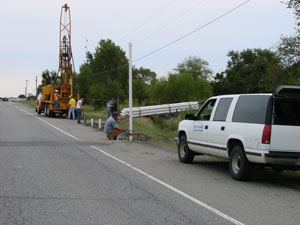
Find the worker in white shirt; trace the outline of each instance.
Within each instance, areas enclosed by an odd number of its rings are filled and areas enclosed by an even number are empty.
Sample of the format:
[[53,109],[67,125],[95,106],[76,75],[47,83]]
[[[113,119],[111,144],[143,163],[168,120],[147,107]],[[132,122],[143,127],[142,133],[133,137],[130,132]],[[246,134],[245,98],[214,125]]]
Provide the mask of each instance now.
[[81,122],[81,115],[83,100],[85,99],[82,98],[78,100],[76,106],[77,120],[78,124],[82,123]]

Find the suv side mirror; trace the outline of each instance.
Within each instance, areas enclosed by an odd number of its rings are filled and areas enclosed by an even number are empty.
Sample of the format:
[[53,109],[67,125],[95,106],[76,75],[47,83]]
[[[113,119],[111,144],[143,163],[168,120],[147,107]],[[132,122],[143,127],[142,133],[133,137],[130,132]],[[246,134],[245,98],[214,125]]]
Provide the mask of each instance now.
[[185,116],[185,120],[195,120],[195,118],[194,114],[186,114]]

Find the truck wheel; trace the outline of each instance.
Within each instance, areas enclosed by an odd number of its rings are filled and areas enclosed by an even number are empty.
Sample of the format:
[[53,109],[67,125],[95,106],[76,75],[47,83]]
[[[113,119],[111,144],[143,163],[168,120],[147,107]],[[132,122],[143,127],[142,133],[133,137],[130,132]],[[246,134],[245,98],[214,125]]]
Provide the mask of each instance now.
[[41,112],[41,109],[39,107],[38,109],[38,113],[40,116]]
[[47,116],[49,116],[49,106],[47,104],[45,107],[45,116],[49,117]]
[[240,145],[235,145],[230,156],[230,162],[229,167],[232,178],[239,181],[246,180],[250,177],[251,173],[252,166],[251,164],[246,157],[242,146]]
[[51,111],[50,109],[49,113],[49,117],[54,117],[53,114],[54,114],[52,109]]
[[185,135],[182,135],[179,140],[178,150],[178,154],[180,162],[185,163],[191,163],[193,161],[195,154],[194,152],[190,150],[187,143],[187,139]]

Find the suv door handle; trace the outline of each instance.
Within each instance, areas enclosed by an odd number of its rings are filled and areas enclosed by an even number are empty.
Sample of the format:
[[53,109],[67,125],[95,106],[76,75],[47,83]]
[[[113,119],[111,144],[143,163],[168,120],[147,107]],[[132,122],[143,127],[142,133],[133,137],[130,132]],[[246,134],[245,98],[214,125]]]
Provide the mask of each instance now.
[[205,125],[205,129],[208,129],[208,125]]
[[224,131],[225,130],[225,126],[222,126],[221,129],[221,131]]

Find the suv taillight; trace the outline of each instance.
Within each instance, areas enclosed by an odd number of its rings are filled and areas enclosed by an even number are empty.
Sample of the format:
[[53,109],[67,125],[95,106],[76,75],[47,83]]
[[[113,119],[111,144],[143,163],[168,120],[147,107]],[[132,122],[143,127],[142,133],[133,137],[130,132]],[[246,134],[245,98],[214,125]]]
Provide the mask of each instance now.
[[271,130],[271,125],[265,125],[264,128],[262,136],[262,144],[270,144]]

